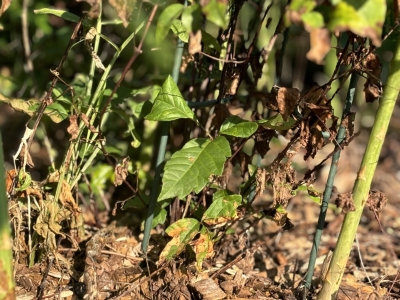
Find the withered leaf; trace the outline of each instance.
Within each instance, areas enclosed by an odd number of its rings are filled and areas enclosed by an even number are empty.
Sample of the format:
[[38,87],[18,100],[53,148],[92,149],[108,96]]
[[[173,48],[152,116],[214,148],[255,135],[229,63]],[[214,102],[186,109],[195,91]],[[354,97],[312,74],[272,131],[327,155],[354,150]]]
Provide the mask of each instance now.
[[79,129],[77,121],[77,115],[71,115],[69,119],[70,123],[69,127],[67,128],[67,132],[71,135],[71,139],[69,140],[74,140],[78,137]]
[[275,130],[267,129],[261,126],[260,126],[256,133],[254,135],[255,142],[255,146],[254,149],[259,153],[261,157],[264,157],[266,154],[270,149],[270,148],[269,144],[273,137],[278,138],[277,134]]
[[266,97],[265,104],[267,108],[275,111],[279,111],[282,115],[284,120],[286,121],[288,117],[292,114],[295,108],[299,102],[300,97],[300,93],[298,89],[294,88],[274,87],[271,91],[271,93],[267,94]]
[[189,54],[193,55],[197,53],[201,52],[202,48],[201,42],[202,38],[202,34],[201,30],[198,30],[196,33],[190,32],[189,44],[188,49]]
[[136,3],[136,0],[109,0],[110,5],[116,10],[118,16],[123,22],[124,27],[127,27],[129,23],[129,19],[132,13]]
[[212,121],[215,127],[219,129],[225,120],[231,115],[226,105],[222,104],[217,104],[215,107],[214,111],[215,115]]
[[88,127],[91,132],[96,133],[96,131],[95,127],[91,124],[90,123],[86,114],[82,113],[81,112],[80,117],[81,119],[87,127]]
[[122,160],[122,164],[118,164],[115,168],[115,176],[114,185],[117,186],[122,184],[126,178],[128,174],[128,171],[130,158],[127,156]]
[[366,204],[369,208],[369,210],[374,212],[378,214],[381,212],[386,205],[388,198],[384,193],[378,190],[370,190],[368,199]]
[[310,49],[306,55],[307,59],[314,62],[319,65],[324,64],[324,59],[327,54],[331,49],[330,42],[330,34],[327,28],[313,28],[310,33]]
[[349,213],[347,212],[355,211],[355,207],[354,202],[352,197],[352,193],[346,193],[342,194],[338,194],[337,198],[335,200],[335,204],[337,207],[342,209],[342,213],[345,214]]
[[8,8],[11,4],[11,0],[3,0],[1,1],[0,16],[8,9]]

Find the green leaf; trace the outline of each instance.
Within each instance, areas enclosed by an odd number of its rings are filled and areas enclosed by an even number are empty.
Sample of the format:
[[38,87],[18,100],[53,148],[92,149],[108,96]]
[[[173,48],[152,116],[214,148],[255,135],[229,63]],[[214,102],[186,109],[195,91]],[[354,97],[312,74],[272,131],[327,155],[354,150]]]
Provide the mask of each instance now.
[[[66,11],[62,10],[46,8],[41,9],[35,10],[34,9],[34,13],[37,14],[41,15],[42,14],[51,14],[62,18],[67,21],[75,22],[75,23],[79,22],[80,19],[81,18],[76,15]],[[82,23],[86,26],[90,26],[90,23],[85,20],[84,19]]]
[[155,100],[152,108],[150,114],[146,115],[146,119],[156,121],[170,121],[182,118],[188,118],[196,121],[196,117],[183,98],[176,84],[170,75],[168,76]]
[[249,137],[257,130],[258,126],[259,125],[255,122],[250,122],[246,120],[244,120],[237,116],[230,116],[225,120],[221,126],[220,131],[221,134],[245,138]]
[[176,197],[182,199],[193,191],[200,192],[207,183],[211,175],[221,175],[223,170],[224,165],[226,158],[230,156],[231,152],[229,144],[225,137],[219,137],[211,141],[212,140],[200,138],[192,140],[185,144],[181,150],[173,154],[170,160],[166,163],[162,189],[158,199],[159,200]]
[[318,12],[314,11],[310,12],[308,12],[301,15],[301,18],[304,23],[313,28],[322,28],[325,26],[325,22],[322,14]]
[[32,179],[29,173],[26,173],[21,170],[18,175],[18,180],[20,185],[21,186],[15,189],[17,191],[23,191],[27,189],[30,185],[32,181]]
[[228,25],[229,21],[229,19],[227,16],[227,11],[228,1],[226,0],[210,0],[206,5],[202,7],[202,11],[204,15],[205,15],[207,20],[222,28],[222,29],[226,29]]
[[289,117],[287,121],[284,120],[281,114],[278,114],[274,116],[266,119],[257,121],[257,123],[265,127],[265,128],[277,130],[287,130],[291,128],[296,124],[295,120]]
[[208,225],[215,225],[227,222],[235,219],[238,217],[237,212],[237,207],[241,204],[242,200],[242,195],[228,195],[225,190],[220,190],[215,193],[213,197],[213,202],[203,215],[202,221]]
[[90,180],[91,186],[93,190],[93,193],[97,195],[102,195],[106,189],[106,184],[108,180],[112,182],[112,176],[114,175],[114,171],[112,167],[110,165],[106,164],[97,164],[97,165],[93,167],[90,171],[88,169],[88,172],[91,176]]
[[340,31],[345,31],[349,30],[362,37],[370,38],[375,46],[380,46],[381,44],[382,24],[384,24],[386,12],[386,0],[368,0],[364,1],[354,0],[345,0],[347,1],[342,1],[336,5],[333,9],[329,10],[329,20],[327,27],[331,32]]
[[137,132],[135,128],[134,120],[133,117],[128,115],[124,110],[117,108],[111,107],[111,111],[116,113],[127,123],[128,129],[127,131],[131,136],[133,140],[131,141],[131,145],[133,148],[137,148],[140,146],[141,142],[141,138]]
[[200,8],[199,4],[195,3],[191,3],[193,4],[185,8],[183,12],[181,17],[182,23],[188,33],[191,32],[197,32],[197,30],[201,29],[203,22],[204,18]]
[[200,223],[196,219],[188,218],[178,220],[178,221],[169,226],[166,230],[167,234],[173,238],[170,242],[169,241],[161,253],[159,259],[161,262],[165,260],[171,260],[182,252],[185,248],[188,243],[192,241],[195,236],[199,233]]
[[189,39],[189,35],[185,29],[185,28],[180,20],[176,19],[177,20],[174,20],[171,26],[171,29],[183,42],[188,43]]
[[184,8],[185,7],[181,4],[177,3],[176,4],[172,4],[167,7],[164,9],[159,17],[156,30],[155,37],[157,43],[160,44],[164,39],[168,33],[169,28],[170,29],[173,22],[176,19],[180,16]]
[[160,207],[156,207],[154,213],[154,217],[152,221],[152,228],[154,228],[159,224],[165,224],[165,223],[167,216],[167,210],[165,209],[161,209]]
[[202,30],[202,41],[207,47],[212,48],[218,51],[219,52],[221,52],[221,47],[218,42],[213,36],[206,32],[207,31]]

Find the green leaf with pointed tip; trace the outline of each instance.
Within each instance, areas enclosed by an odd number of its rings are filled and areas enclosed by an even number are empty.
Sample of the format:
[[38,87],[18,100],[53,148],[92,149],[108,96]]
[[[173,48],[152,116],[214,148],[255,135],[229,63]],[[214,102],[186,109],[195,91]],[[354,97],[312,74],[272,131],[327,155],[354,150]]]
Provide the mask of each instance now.
[[189,35],[186,30],[181,21],[177,19],[175,20],[174,20],[171,26],[171,29],[183,42],[188,43],[189,39]]
[[162,42],[167,35],[170,28],[174,20],[178,18],[181,14],[184,8],[185,7],[181,4],[177,3],[176,4],[172,4],[166,7],[162,12],[159,17],[157,24],[155,37],[156,41],[158,44]]
[[163,183],[161,192],[158,198],[158,201],[165,199],[176,197],[183,199],[194,190],[197,193],[201,191],[208,182],[211,175],[222,175],[223,168],[227,157],[231,156],[231,152],[229,144],[225,137],[219,137],[213,140],[202,138],[194,139],[185,144],[181,150],[173,154],[171,158],[165,165],[165,172],[163,178]]
[[287,130],[291,128],[296,124],[295,120],[289,117],[287,121],[284,120],[281,114],[278,114],[274,116],[266,119],[257,121],[257,123],[268,129],[281,130]]
[[[44,8],[42,9],[34,10],[34,13],[37,14],[51,14],[60,17],[65,20],[68,21],[75,22],[75,23],[79,22],[80,18],[80,17],[76,15],[66,11],[62,10],[46,8]],[[83,21],[82,23],[86,26],[90,26],[90,24],[88,21],[84,20]]]
[[146,119],[156,121],[170,121],[182,118],[188,118],[196,121],[196,117],[183,98],[176,84],[170,75],[168,76],[155,100],[152,108],[150,113],[146,117]]
[[386,12],[386,0],[368,0],[364,1],[356,0],[345,0],[347,1],[342,1],[336,5],[333,9],[329,10],[329,21],[327,24],[327,28],[332,32],[349,30],[362,37],[370,38],[375,46],[380,46],[381,44],[382,24],[384,24]]
[[199,221],[195,219],[191,218],[186,218],[177,221],[171,225],[165,230],[168,235],[172,237],[172,240],[169,242],[167,244],[161,253],[159,259],[161,262],[165,260],[171,260],[182,252],[185,248],[188,243],[192,241],[195,236],[199,233],[200,225]]
[[242,195],[230,195],[224,190],[220,190],[215,193],[213,197],[213,201],[209,208],[207,209],[202,218],[202,221],[208,225],[215,225],[227,222],[233,220],[237,217],[237,208],[241,203],[242,199]]
[[222,29],[226,29],[230,20],[227,17],[228,0],[209,0],[207,4],[206,5],[202,7],[202,11],[204,15],[205,15],[207,20],[222,28]]
[[249,137],[257,130],[258,126],[259,125],[255,122],[251,122],[246,120],[244,120],[237,116],[230,116],[225,120],[221,126],[220,131],[221,134],[245,138]]

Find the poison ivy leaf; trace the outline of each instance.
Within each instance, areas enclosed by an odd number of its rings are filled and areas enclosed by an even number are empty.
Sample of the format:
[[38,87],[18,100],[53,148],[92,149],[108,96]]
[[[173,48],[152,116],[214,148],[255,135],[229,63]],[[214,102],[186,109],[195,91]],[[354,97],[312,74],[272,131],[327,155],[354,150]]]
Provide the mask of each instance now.
[[161,253],[159,258],[161,262],[165,260],[170,260],[178,255],[184,250],[186,246],[199,232],[200,224],[196,219],[188,218],[178,220],[178,221],[169,226],[166,230],[167,234],[173,238],[170,242],[169,241]]
[[188,43],[189,39],[189,35],[185,29],[181,21],[177,19],[172,22],[171,29],[183,42]]
[[221,175],[223,170],[225,159],[231,155],[230,147],[228,142],[225,137],[219,137],[211,141],[212,140],[200,138],[192,140],[185,144],[181,150],[173,154],[171,158],[165,165],[165,172],[163,178],[163,183],[161,192],[158,198],[159,201],[165,199],[175,197],[182,199],[194,190],[197,193],[201,191],[208,181],[211,175]]
[[208,1],[204,1],[205,5],[203,6],[202,7],[202,11],[204,15],[205,15],[207,20],[222,28],[222,29],[226,29],[228,25],[229,20],[227,17],[228,0],[210,0]]
[[170,75],[168,76],[155,100],[152,108],[150,114],[146,115],[146,119],[156,121],[170,121],[175,120],[181,118],[188,118],[196,121],[196,117],[183,98],[176,84]]
[[167,210],[165,209],[161,209],[160,207],[156,207],[154,213],[154,217],[152,221],[152,228],[154,228],[159,224],[165,224],[165,223],[167,216]]
[[296,121],[288,116],[288,121],[284,121],[284,120],[281,114],[278,114],[274,116],[266,119],[257,121],[257,123],[265,127],[266,128],[277,130],[287,130],[291,128],[295,125]]
[[370,38],[375,46],[379,47],[381,44],[382,24],[384,24],[386,12],[386,0],[368,0],[364,1],[354,0],[346,0],[339,3],[332,9],[330,10],[329,21],[326,27],[332,32],[349,30],[358,35],[363,37]]
[[220,133],[226,135],[245,138],[249,137],[257,130],[258,126],[259,125],[255,122],[250,122],[246,120],[244,120],[237,116],[229,116],[223,123],[220,129]]
[[155,37],[156,41],[158,44],[162,42],[168,33],[168,31],[171,27],[173,21],[179,17],[184,9],[184,5],[177,3],[176,4],[172,4],[168,6],[164,9],[159,17],[157,24],[156,32]]
[[204,260],[205,259],[213,256],[213,243],[212,238],[209,231],[204,226],[200,232],[200,235],[198,239],[197,239],[191,243],[193,250],[196,256],[196,262],[197,268],[200,272],[202,268],[202,264]]
[[228,195],[224,189],[215,193],[213,197],[213,201],[209,208],[206,211],[203,216],[202,221],[208,225],[216,225],[224,223],[234,220],[238,217],[237,211],[237,207],[241,204],[242,199],[242,195]]

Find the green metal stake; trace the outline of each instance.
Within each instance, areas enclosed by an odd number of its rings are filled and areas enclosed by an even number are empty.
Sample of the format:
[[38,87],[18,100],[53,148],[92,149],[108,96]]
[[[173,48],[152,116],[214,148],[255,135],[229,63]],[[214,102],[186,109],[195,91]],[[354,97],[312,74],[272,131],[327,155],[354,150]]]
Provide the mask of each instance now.
[[[161,135],[159,149],[157,158],[156,165],[155,175],[151,191],[149,204],[147,216],[145,223],[144,230],[144,235],[141,250],[144,255],[147,251],[150,236],[150,232],[152,227],[152,222],[154,218],[154,212],[159,192],[162,167],[164,160],[168,138],[170,122],[161,122],[162,129],[161,130]],[[176,83],[178,83],[179,77],[179,70],[181,65],[184,43],[182,40],[178,39],[177,48],[175,53],[175,57],[174,64],[172,72],[172,77]],[[187,1],[185,0],[185,6],[187,6]]]
[[[328,177],[325,190],[323,195],[323,199],[320,210],[317,226],[311,251],[308,269],[304,285],[305,285],[305,289],[304,296],[305,297],[307,289],[310,288],[319,246],[325,221],[328,205],[332,194],[332,190],[335,176],[337,171],[337,166],[341,151],[340,145],[343,141],[345,137],[346,133],[346,129],[344,126],[340,125],[337,137],[337,141],[339,145],[335,146],[335,152],[332,158],[331,166]],[[350,111],[353,101],[358,79],[359,75],[357,74],[352,74],[346,100],[345,108],[344,108],[342,116],[342,120],[347,116]]]

